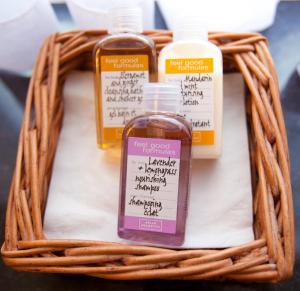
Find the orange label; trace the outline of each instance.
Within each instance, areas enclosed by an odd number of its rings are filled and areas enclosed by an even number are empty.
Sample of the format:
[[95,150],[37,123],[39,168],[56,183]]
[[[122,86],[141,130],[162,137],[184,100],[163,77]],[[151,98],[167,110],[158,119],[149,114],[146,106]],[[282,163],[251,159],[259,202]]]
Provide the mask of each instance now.
[[101,70],[104,71],[147,71],[148,69],[148,56],[146,55],[115,55],[111,56],[101,56]]
[[214,131],[212,130],[210,131],[192,131],[192,144],[195,145],[213,145],[214,143]]
[[194,73],[213,73],[213,58],[188,58],[186,59],[167,59],[166,62],[166,73],[169,74],[173,74]]

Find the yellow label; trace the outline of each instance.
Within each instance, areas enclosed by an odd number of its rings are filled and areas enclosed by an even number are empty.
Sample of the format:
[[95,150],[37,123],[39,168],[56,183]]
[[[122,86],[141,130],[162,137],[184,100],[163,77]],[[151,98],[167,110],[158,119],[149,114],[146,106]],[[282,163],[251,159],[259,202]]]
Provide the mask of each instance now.
[[213,145],[214,143],[214,131],[212,130],[208,131],[192,131],[192,144],[195,145]]
[[146,55],[114,55],[112,56],[101,56],[101,71],[147,71],[148,69],[148,56]]
[[166,73],[169,74],[173,74],[194,73],[213,73],[213,58],[187,58],[185,59],[167,59],[166,62]]
[[118,143],[121,141],[123,129],[127,122],[136,116],[142,114],[143,110],[142,103],[143,93],[142,89],[144,83],[149,82],[148,57],[147,55],[111,55],[107,56],[101,56],[100,60],[101,64],[101,113],[102,117],[101,132],[102,143],[105,144],[114,143]]

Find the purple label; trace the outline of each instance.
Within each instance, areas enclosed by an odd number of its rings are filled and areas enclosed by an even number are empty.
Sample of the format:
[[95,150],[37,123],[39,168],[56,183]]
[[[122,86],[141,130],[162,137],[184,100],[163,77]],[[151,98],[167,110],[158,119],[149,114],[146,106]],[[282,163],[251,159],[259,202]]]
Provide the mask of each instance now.
[[177,140],[150,138],[129,137],[128,142],[127,170],[126,181],[126,193],[125,216],[124,220],[125,228],[138,230],[167,233],[176,233],[177,208],[181,145],[181,141]]
[[125,216],[124,224],[125,228],[130,229],[149,231],[156,232],[170,233],[175,233],[176,231],[176,220],[157,219],[151,218],[145,218],[129,216]]
[[128,155],[146,156],[171,158],[175,158],[180,159],[180,152],[181,144],[180,140],[163,139],[155,138],[146,138],[128,137]]

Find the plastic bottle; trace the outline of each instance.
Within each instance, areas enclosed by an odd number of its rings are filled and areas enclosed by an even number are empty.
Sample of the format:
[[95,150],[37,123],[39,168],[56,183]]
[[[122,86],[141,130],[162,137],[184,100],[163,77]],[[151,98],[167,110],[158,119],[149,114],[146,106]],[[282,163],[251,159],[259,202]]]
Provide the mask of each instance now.
[[99,147],[103,149],[111,147],[116,145],[120,145],[124,126],[128,120],[142,113],[142,109],[143,83],[151,81],[156,81],[157,75],[156,52],[154,42],[148,37],[141,34],[142,30],[142,12],[140,8],[130,6],[128,7],[116,7],[110,13],[111,22],[109,35],[99,41],[94,50],[95,76],[95,95],[97,134],[97,142]]
[[192,136],[190,123],[183,117],[177,114],[179,109],[180,97],[179,86],[161,83],[150,83],[144,85],[144,102],[145,114],[132,119],[125,127],[123,135],[120,195],[118,233],[121,238],[161,245],[181,245],[184,241],[190,173],[191,146]]
[[215,45],[208,41],[208,33],[201,23],[197,19],[191,18],[185,18],[184,21],[179,22],[173,37],[174,41],[161,50],[159,57],[158,64],[158,77],[160,82],[166,82],[180,85],[182,98],[180,112],[192,123],[193,131],[192,157],[197,159],[202,158],[217,158],[221,155],[222,147],[222,127],[223,105],[223,82],[222,55],[220,49]]

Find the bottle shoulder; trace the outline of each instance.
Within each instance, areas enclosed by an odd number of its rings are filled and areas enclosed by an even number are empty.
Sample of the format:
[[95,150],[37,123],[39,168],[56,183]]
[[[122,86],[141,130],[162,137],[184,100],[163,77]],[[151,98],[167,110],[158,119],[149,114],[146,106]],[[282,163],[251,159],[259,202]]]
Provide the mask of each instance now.
[[161,113],[147,113],[143,115],[140,115],[130,120],[126,125],[124,131],[128,133],[133,129],[150,128],[159,128],[160,130],[171,131],[184,131],[187,137],[192,137],[192,128],[190,123],[181,115],[174,113]]
[[123,46],[127,47],[129,42],[138,44],[139,43],[145,46],[147,46],[151,48],[151,49],[155,48],[155,44],[153,40],[149,37],[141,34],[129,33],[120,33],[116,34],[107,35],[100,40],[98,42],[95,47],[95,49],[100,48],[111,45],[118,45],[120,49]]
[[186,56],[193,56],[199,53],[200,54],[210,55],[213,57],[217,57],[222,58],[222,53],[219,47],[209,41],[197,40],[183,40],[179,41],[173,42],[165,46],[161,51],[159,57],[161,58],[176,54],[183,57]]

